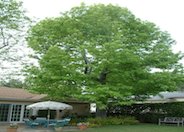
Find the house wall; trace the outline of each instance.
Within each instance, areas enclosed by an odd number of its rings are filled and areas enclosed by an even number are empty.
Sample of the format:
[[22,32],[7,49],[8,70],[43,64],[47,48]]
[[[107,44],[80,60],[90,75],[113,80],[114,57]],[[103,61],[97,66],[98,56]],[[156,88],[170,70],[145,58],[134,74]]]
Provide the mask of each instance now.
[[[0,118],[0,122],[23,122],[24,117],[25,118],[27,118],[31,115],[30,114],[29,110],[26,110],[26,106],[30,104],[37,102],[35,101],[26,101],[22,100],[20,101],[0,100],[0,116],[3,116],[3,118]],[[69,114],[74,114],[78,116],[88,116],[90,113],[90,104],[88,103],[79,103],[75,102],[71,103],[71,102],[69,103],[65,102],[68,104],[73,106],[73,110],[67,111],[62,113],[64,114],[68,114],[69,111]],[[54,116],[55,118],[55,115]]]
[[79,116],[88,116],[90,113],[90,104],[88,103],[68,103],[73,106],[73,110],[70,112],[73,114],[77,114]]

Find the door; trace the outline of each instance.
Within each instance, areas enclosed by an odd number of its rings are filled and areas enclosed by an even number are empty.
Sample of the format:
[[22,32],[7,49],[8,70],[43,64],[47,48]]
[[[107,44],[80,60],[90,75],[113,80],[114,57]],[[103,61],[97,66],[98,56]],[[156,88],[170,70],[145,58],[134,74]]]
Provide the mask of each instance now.
[[22,105],[16,104],[12,104],[11,107],[11,113],[10,122],[20,122],[21,121],[20,118],[21,120],[21,115]]
[[0,104],[0,122],[7,122],[9,117],[9,114],[10,104]]

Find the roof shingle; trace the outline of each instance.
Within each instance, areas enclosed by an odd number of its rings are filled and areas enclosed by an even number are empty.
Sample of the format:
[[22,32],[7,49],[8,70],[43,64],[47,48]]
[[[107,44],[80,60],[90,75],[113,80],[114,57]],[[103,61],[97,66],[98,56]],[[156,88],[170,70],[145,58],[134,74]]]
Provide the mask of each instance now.
[[31,93],[27,90],[26,89],[12,88],[4,87],[0,87],[0,99],[5,99],[3,100],[9,99],[22,100],[26,99],[24,100],[39,100],[45,97],[47,95],[41,94],[35,94]]

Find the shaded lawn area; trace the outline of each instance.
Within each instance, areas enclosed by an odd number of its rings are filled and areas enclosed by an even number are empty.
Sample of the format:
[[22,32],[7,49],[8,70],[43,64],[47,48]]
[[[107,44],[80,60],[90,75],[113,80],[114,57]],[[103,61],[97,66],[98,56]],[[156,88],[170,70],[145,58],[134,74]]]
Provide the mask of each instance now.
[[86,132],[184,132],[184,127],[178,127],[175,125],[162,125],[162,126],[147,124],[141,124],[137,125],[122,125],[112,126],[108,126],[96,128],[88,128],[88,129],[84,131]]

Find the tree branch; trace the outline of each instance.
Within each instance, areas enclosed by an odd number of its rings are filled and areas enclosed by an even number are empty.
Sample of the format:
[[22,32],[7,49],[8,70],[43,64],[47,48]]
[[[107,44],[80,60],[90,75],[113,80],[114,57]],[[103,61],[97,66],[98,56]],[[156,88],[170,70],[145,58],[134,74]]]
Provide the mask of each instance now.
[[1,26],[0,31],[0,33],[2,37],[2,46],[0,46],[0,49],[2,49],[7,46],[8,46],[8,40],[7,42],[4,34],[3,28]]
[[84,74],[88,74],[91,73],[92,68],[87,65],[90,64],[90,63],[87,57],[87,52],[88,51],[84,50],[83,55],[84,61],[86,65],[84,70]]

